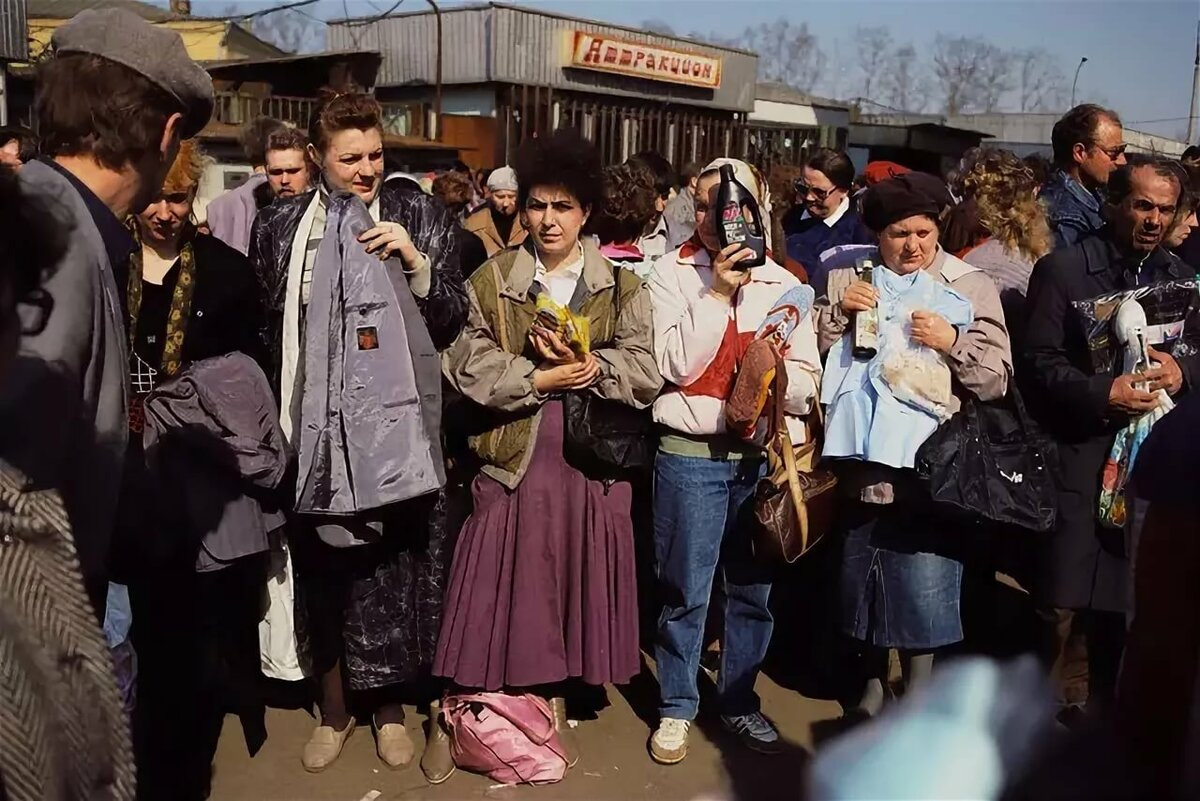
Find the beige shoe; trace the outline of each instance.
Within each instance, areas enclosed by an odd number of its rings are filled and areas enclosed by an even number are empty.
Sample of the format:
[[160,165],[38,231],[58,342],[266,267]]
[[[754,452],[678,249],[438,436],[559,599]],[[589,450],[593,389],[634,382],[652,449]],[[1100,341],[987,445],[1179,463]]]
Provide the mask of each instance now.
[[399,724],[386,724],[382,726],[375,725],[378,757],[391,769],[400,769],[408,766],[414,758],[415,752],[415,747],[403,723]]
[[581,753],[577,737],[569,724],[566,713],[565,699],[560,697],[550,699],[550,705],[554,720],[554,724],[564,751],[564,755],[567,761],[568,768],[573,768],[579,761]]
[[427,780],[433,785],[439,785],[446,781],[455,772],[456,768],[451,751],[449,733],[442,719],[440,704],[433,701],[430,711],[429,732],[420,765]]
[[309,740],[304,747],[302,757],[302,763],[305,770],[314,773],[323,771],[331,765],[338,759],[345,743],[356,727],[356,722],[352,717],[350,722],[344,730],[338,731],[330,726],[320,725],[315,728]]
[[650,753],[654,761],[662,765],[672,765],[680,763],[686,758],[688,751],[688,737],[691,725],[691,721],[669,718],[663,718],[650,740]]

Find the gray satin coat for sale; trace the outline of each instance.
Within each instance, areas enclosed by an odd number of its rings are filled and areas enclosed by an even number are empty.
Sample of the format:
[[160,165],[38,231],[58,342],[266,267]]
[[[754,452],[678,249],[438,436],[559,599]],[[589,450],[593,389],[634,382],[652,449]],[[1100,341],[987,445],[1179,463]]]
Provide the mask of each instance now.
[[285,478],[291,455],[282,430],[269,381],[260,366],[246,354],[236,352],[193,362],[179,377],[156,388],[145,399],[146,426],[143,441],[148,463],[164,486],[173,488],[199,541],[196,568],[200,572],[222,569],[238,558],[269,550],[269,534],[283,526],[286,517],[272,504],[262,502],[263,492],[276,489]]
[[304,326],[304,384],[298,430],[297,512],[337,518],[318,528],[321,538],[333,546],[354,546],[375,539],[378,528],[368,524],[372,510],[437,491],[445,482],[440,436],[441,414],[440,359],[397,259],[385,262],[365,251],[357,236],[375,225],[365,204],[356,196],[337,192],[328,201],[326,229],[313,266],[311,293]]

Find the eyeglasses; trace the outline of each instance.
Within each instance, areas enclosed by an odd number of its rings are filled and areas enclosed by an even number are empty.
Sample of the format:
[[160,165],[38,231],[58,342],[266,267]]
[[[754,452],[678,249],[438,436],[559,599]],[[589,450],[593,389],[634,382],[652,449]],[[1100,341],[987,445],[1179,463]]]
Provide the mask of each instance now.
[[1127,144],[1123,144],[1114,148],[1102,148],[1097,145],[1092,145],[1098,150],[1104,153],[1110,160],[1115,161],[1125,154],[1128,146]]
[[805,199],[810,195],[818,202],[823,202],[839,189],[836,187],[826,190],[815,188],[808,185],[801,179],[796,179],[793,184],[793,188],[799,197]]

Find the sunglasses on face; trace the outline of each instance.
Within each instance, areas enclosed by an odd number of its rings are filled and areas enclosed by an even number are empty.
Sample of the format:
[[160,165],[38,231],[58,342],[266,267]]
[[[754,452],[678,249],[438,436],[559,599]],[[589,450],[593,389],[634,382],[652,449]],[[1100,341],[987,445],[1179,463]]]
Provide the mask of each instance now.
[[1128,146],[1127,144],[1123,144],[1114,148],[1102,148],[1096,145],[1095,147],[1106,155],[1110,160],[1115,161],[1122,156],[1126,151]]
[[830,197],[833,193],[837,191],[836,187],[826,190],[813,187],[807,184],[802,179],[798,179],[794,181],[793,187],[798,196],[806,200],[810,195],[818,202],[823,202]]

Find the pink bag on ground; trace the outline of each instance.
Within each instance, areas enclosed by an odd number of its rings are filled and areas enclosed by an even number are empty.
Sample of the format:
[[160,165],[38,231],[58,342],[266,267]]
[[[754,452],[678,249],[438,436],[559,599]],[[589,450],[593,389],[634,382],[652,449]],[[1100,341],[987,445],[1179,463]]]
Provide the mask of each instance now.
[[546,784],[561,781],[565,775],[567,764],[548,704],[541,698],[527,694],[480,693],[467,695],[449,695],[442,704],[443,712],[451,737],[451,752],[456,766],[464,770],[486,775],[495,781],[506,784]]

